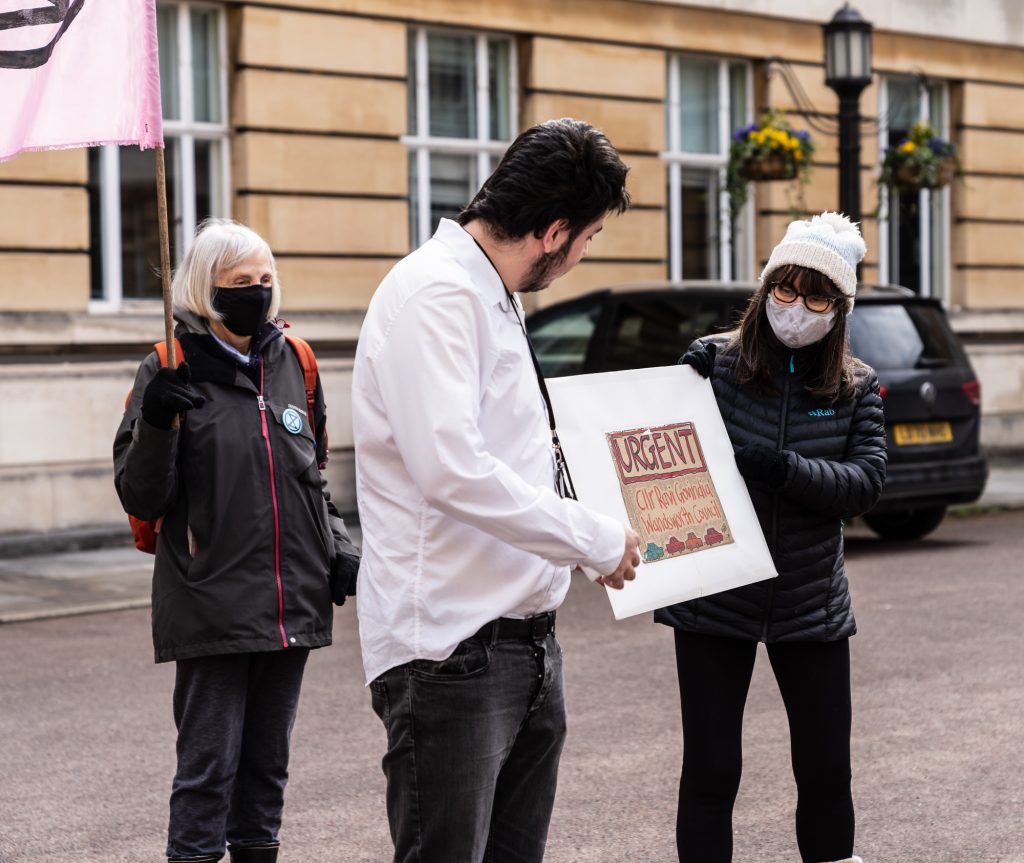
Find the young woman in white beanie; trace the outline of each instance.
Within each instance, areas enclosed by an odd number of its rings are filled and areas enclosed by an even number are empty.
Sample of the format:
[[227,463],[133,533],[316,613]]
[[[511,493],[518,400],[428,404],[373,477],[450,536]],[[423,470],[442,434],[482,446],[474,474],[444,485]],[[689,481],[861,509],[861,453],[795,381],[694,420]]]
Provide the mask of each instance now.
[[858,227],[836,213],[824,213],[808,221],[794,221],[772,254],[737,330],[695,341],[680,361],[710,379],[779,577],[658,610],[655,620],[673,627],[681,700],[684,750],[676,830],[681,863],[728,863],[732,857],[732,808],[740,781],[742,716],[759,641],[764,643],[787,710],[797,791],[796,832],[802,863],[855,863],[850,751],[851,713],[849,638],[856,630],[843,562],[843,520],[869,510],[878,499],[885,479],[886,455],[881,397],[874,371],[850,355],[846,321],[854,305],[857,266],[866,252]]

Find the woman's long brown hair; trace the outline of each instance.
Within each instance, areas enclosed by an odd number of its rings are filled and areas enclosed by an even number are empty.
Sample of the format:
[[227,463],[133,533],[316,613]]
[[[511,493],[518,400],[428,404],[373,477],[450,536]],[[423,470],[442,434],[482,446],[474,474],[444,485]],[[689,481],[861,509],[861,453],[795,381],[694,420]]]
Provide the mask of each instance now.
[[829,278],[818,271],[794,265],[786,265],[771,273],[771,278],[765,280],[749,301],[737,330],[733,331],[730,347],[737,351],[736,371],[738,383],[769,391],[776,390],[775,382],[784,370],[784,361],[769,341],[773,336],[765,310],[770,283],[776,281],[798,284],[805,293],[836,297],[834,325],[824,339],[810,347],[806,357],[811,369],[804,381],[804,387],[809,396],[829,404],[846,401],[854,397],[858,380],[868,368],[852,355],[848,343],[847,321],[848,313],[845,299]]

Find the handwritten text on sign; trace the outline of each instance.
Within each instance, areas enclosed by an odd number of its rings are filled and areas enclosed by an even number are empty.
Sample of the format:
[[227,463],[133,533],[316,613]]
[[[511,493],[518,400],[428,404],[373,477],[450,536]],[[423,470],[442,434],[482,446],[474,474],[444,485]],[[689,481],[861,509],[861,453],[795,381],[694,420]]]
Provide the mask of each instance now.
[[631,526],[641,535],[643,555],[648,562],[704,550],[733,542],[732,535],[704,457],[694,423],[685,422],[654,428],[626,430],[606,434]]

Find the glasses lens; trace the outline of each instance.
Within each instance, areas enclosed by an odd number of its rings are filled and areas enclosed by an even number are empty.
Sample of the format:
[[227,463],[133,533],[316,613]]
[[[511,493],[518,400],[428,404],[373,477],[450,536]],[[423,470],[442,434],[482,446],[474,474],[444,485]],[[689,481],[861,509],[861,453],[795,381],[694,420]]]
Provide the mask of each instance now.
[[823,295],[805,295],[803,299],[806,306],[812,312],[822,313],[828,310],[832,304],[832,299]]
[[771,290],[776,300],[785,304],[792,303],[797,298],[797,292],[789,286],[781,283],[776,282],[772,283]]

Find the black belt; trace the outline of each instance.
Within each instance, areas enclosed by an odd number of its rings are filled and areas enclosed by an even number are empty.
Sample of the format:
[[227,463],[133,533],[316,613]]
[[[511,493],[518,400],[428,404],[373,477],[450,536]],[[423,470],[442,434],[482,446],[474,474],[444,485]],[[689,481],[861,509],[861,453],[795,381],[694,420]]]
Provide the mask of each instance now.
[[480,628],[472,637],[491,641],[498,640],[541,640],[555,631],[555,611],[550,611],[545,613],[524,619],[502,618],[489,622]]

